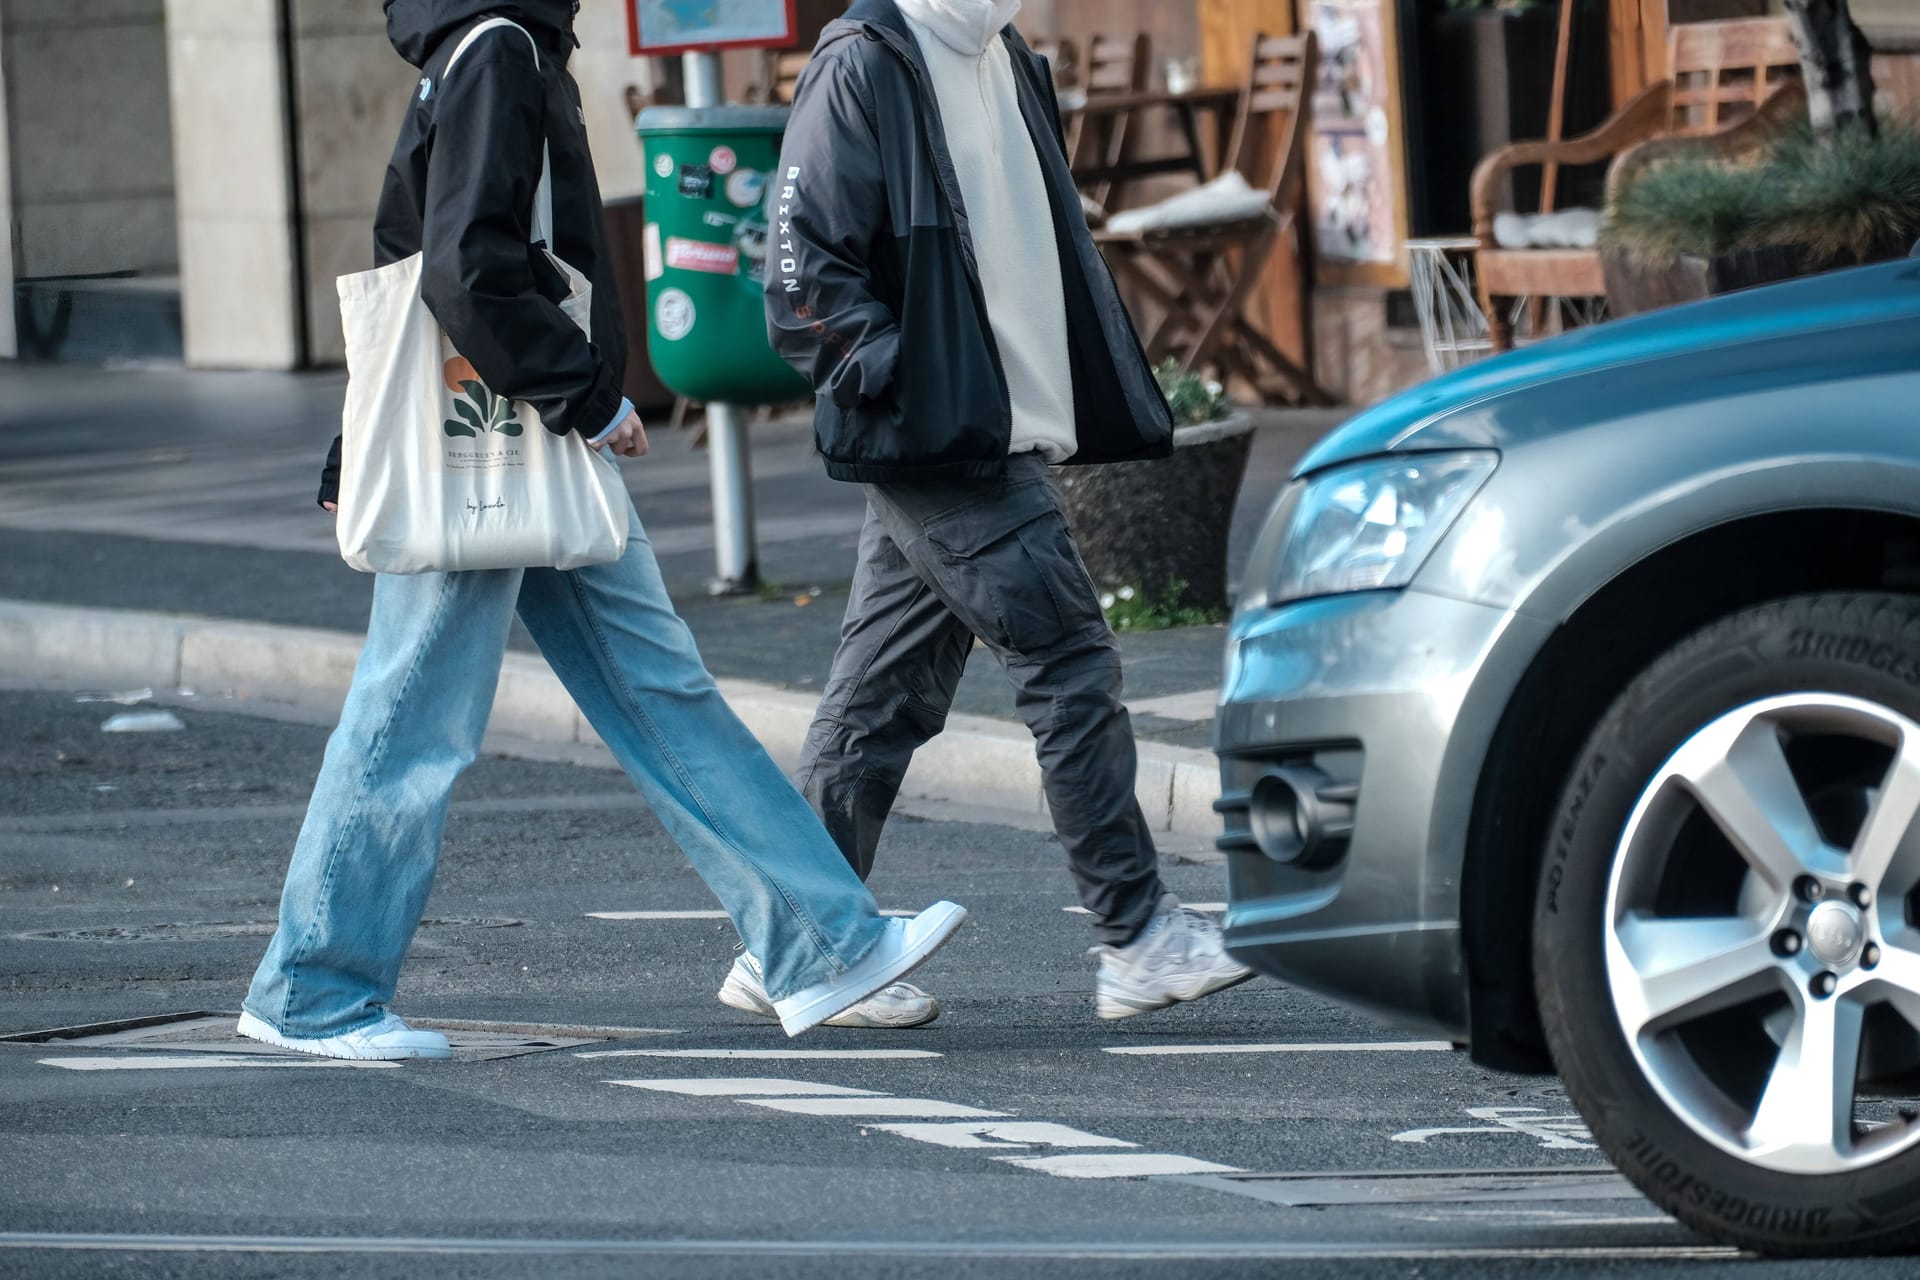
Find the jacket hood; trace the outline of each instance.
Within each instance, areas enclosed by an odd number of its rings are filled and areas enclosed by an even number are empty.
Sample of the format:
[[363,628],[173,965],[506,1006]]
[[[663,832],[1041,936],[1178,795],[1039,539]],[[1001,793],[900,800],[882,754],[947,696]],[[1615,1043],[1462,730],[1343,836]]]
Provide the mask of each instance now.
[[389,40],[401,57],[417,68],[425,65],[449,34],[486,15],[509,18],[527,29],[543,46],[569,50],[578,44],[572,31],[579,0],[384,0]]
[[1022,0],[897,0],[898,7],[906,17],[930,31],[945,44],[963,54],[978,57],[1019,12]]

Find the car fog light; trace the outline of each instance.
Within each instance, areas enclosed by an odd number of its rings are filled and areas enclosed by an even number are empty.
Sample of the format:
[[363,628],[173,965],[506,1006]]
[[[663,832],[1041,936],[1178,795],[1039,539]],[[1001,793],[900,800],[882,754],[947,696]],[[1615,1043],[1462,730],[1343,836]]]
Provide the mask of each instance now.
[[1337,784],[1321,770],[1308,766],[1276,766],[1258,777],[1251,790],[1249,800],[1250,829],[1262,853],[1277,862],[1310,867],[1327,865],[1346,847],[1353,829],[1356,786]]

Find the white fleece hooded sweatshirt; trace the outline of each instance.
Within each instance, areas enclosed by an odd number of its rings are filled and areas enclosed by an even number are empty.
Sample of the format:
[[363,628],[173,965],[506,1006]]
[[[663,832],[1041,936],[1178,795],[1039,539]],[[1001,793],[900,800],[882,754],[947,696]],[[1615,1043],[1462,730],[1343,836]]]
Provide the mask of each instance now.
[[1011,454],[1037,451],[1050,463],[1062,462],[1078,449],[1061,267],[1044,176],[1018,102],[1011,61],[999,34],[1020,10],[1021,0],[897,0],[928,66],[969,225],[990,325],[1007,379],[1012,413]]

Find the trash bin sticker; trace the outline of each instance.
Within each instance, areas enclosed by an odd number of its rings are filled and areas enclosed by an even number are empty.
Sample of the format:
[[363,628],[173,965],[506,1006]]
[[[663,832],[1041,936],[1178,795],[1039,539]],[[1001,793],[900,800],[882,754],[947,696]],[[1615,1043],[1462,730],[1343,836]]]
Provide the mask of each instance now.
[[738,249],[730,245],[688,239],[681,237],[668,237],[666,244],[666,264],[669,268],[732,276],[738,269],[741,255]]
[[661,337],[668,341],[678,341],[685,338],[693,329],[696,313],[692,298],[685,292],[678,289],[668,289],[660,293],[656,302],[655,317],[656,327]]
[[722,144],[714,147],[710,154],[708,163],[714,173],[723,176],[733,173],[737,166],[737,155],[731,147]]
[[684,164],[680,168],[679,190],[680,196],[698,199],[711,199],[714,175],[711,166]]
[[643,240],[644,266],[645,280],[651,281],[659,279],[664,273],[664,261],[659,223],[650,222],[645,225]]
[[763,198],[766,185],[766,174],[760,171],[740,168],[729,176],[725,185],[725,193],[729,202],[738,207],[749,208],[758,206]]
[[674,167],[674,161],[672,155],[664,151],[654,159],[654,170],[659,177],[666,178],[672,175]]

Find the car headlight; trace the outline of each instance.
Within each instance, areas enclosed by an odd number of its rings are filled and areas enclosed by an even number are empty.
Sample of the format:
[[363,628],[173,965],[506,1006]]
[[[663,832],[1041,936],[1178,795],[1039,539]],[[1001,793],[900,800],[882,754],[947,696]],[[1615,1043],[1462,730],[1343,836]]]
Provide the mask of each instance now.
[[1499,455],[1489,450],[1382,457],[1332,469],[1310,478],[1292,498],[1292,512],[1274,552],[1277,561],[1267,582],[1269,605],[1314,596],[1403,587],[1409,583],[1437,544],[1497,466]]

